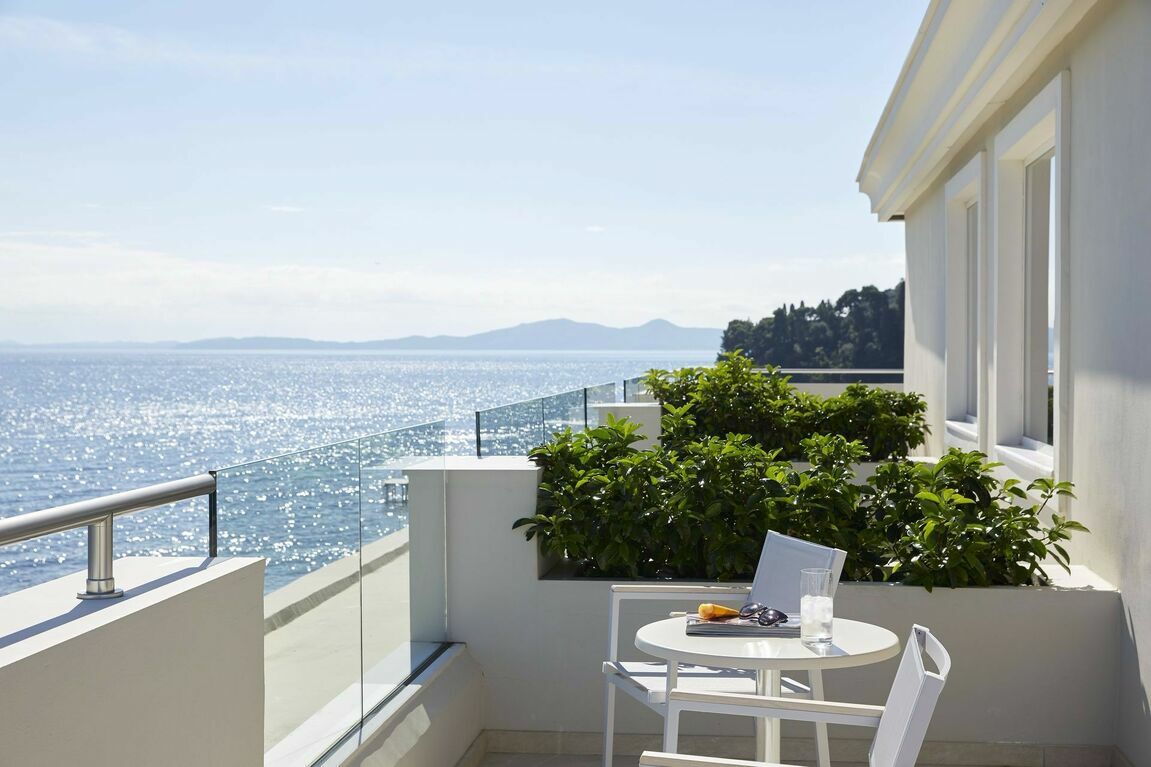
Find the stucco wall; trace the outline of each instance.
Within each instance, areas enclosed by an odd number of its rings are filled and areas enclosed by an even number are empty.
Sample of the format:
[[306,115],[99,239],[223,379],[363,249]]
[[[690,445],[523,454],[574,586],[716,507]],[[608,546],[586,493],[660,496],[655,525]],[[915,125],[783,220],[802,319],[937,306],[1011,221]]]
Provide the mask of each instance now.
[[1101,3],[1020,89],[1011,96],[958,155],[933,188],[907,214],[908,306],[906,341],[907,386],[927,394],[935,423],[943,407],[943,333],[939,313],[943,296],[942,183],[981,149],[990,149],[992,136],[1061,70],[1070,74],[1070,301],[1069,358],[1073,436],[1070,479],[1077,485],[1078,500],[1071,505],[1073,515],[1093,530],[1090,536],[1080,536],[1072,547],[1074,558],[1118,584],[1123,591],[1124,627],[1119,654],[1117,743],[1134,764],[1151,764],[1151,716],[1147,689],[1151,681],[1151,519],[1141,478],[1147,470],[1151,424],[1151,357],[1144,348],[1151,337],[1151,186],[1151,3],[1141,0]]
[[244,767],[262,762],[264,695],[263,630],[262,600],[264,560],[249,558],[191,558],[129,557],[116,560],[116,582],[126,593],[119,599],[80,602],[74,595],[83,588],[85,573],[77,573],[0,597],[0,764],[29,767],[151,765]]
[[941,185],[926,195],[907,213],[905,226],[906,248],[905,335],[904,390],[922,394],[928,402],[928,422],[931,432],[926,444],[917,452],[922,455],[939,455],[943,450],[945,410],[945,375],[944,362],[946,323],[944,238],[946,225],[943,191]]
[[1151,357],[1146,350],[1151,328],[1151,126],[1151,3],[1137,0],[1118,5],[1072,53],[1071,304],[1074,428],[1073,472],[1080,497],[1074,513],[1094,531],[1079,547],[1083,561],[1117,582],[1123,591],[1126,622],[1121,651],[1119,745],[1135,764],[1151,764],[1151,719],[1147,689],[1151,681],[1151,525],[1146,491],[1141,485],[1151,453]]

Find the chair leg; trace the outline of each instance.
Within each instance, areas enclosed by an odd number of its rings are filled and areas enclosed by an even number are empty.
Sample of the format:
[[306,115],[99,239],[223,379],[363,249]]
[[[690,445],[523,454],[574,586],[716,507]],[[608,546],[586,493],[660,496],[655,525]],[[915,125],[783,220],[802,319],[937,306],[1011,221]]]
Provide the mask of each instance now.
[[[827,724],[823,722],[816,722],[816,747],[818,767],[830,767],[830,757]],[[822,673],[820,669],[809,671],[809,682],[811,689],[811,699],[819,701],[825,700]]]
[[602,767],[612,767],[613,761],[613,752],[615,705],[616,688],[610,681],[605,680],[604,725],[603,758]]
[[662,750],[666,753],[678,754],[678,738],[679,720],[681,712],[679,706],[673,704],[669,701],[665,713],[664,730]]

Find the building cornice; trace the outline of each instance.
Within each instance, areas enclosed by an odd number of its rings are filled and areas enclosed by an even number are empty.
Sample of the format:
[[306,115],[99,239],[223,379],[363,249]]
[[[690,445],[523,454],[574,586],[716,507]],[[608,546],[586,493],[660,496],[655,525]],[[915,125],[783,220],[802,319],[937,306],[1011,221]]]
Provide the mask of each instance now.
[[869,197],[872,211],[883,221],[902,218],[907,208],[926,190],[991,113],[1011,95],[1095,4],[1098,0],[932,0],[866,151],[857,179],[860,190]]

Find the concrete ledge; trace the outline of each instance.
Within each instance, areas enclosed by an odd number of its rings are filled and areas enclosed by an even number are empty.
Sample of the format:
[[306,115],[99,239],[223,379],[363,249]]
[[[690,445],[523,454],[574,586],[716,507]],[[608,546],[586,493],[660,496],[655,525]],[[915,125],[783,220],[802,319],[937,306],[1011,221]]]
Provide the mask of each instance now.
[[441,645],[426,643],[404,643],[377,664],[364,672],[363,678],[350,684],[295,728],[264,754],[264,767],[308,767],[316,763],[349,732],[359,728],[365,712],[380,704],[396,691],[413,673],[441,650]]
[[482,732],[483,676],[479,667],[463,645],[456,645],[449,648],[380,710],[365,722],[361,746],[334,762],[346,767],[385,765],[392,767],[443,767],[459,763],[466,758],[478,761],[476,743]]
[[112,600],[78,601],[75,594],[84,587],[85,573],[76,573],[0,598],[0,742],[3,746],[2,763],[28,767],[81,764],[93,767],[132,764],[248,766],[261,763],[264,702],[264,672],[261,628],[264,560],[253,558],[187,558],[131,557],[115,560],[115,577],[126,596]]

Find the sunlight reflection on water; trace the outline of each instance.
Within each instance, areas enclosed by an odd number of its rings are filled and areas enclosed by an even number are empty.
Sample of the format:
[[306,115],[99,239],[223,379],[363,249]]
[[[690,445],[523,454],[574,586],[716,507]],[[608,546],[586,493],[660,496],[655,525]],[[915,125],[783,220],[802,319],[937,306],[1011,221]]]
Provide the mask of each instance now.
[[[0,351],[0,518],[412,424],[445,418],[449,454],[470,454],[474,449],[474,410],[597,383],[622,380],[650,368],[709,363],[712,353],[276,353],[44,352]],[[269,587],[354,550],[350,525],[293,511],[292,499],[279,498],[287,512],[263,516],[244,534],[256,537],[285,564],[269,570]],[[207,550],[207,500],[195,499],[116,519],[116,554],[203,555]],[[83,569],[86,547],[85,531],[75,530],[0,548],[0,594]],[[406,525],[406,509],[382,503],[372,535],[376,537]],[[262,504],[270,500],[266,488],[253,498]],[[300,488],[300,508],[306,509],[307,488]]]

